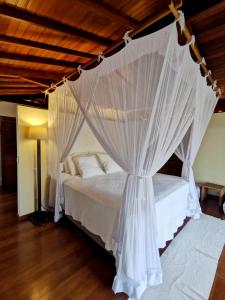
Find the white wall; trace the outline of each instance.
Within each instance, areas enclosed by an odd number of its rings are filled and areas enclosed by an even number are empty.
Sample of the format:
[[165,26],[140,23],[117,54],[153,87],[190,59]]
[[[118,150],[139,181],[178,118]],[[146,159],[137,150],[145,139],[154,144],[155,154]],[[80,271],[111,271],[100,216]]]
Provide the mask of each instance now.
[[[18,164],[18,215],[22,216],[33,212],[35,207],[35,202],[36,192],[35,188],[36,176],[36,141],[28,139],[27,136],[28,127],[33,126],[47,126],[48,114],[47,110],[38,109],[17,105],[17,142]],[[42,140],[41,144],[42,148],[42,200],[44,194],[45,186],[45,182],[47,175],[47,149],[46,142]]]
[[218,184],[225,185],[225,113],[218,113],[213,115],[209,125],[206,133],[203,139],[199,152],[195,161],[194,168],[195,178],[197,182],[210,182]]
[[100,152],[104,151],[100,144],[99,143],[96,138],[93,134],[86,122],[83,125],[75,143],[70,152],[70,153],[81,152],[96,152],[100,151]]
[[[12,117],[16,117],[16,104],[14,103],[4,102],[0,102],[0,118],[1,116]],[[1,127],[0,128],[0,187],[2,184],[2,172],[1,155]],[[0,124],[1,125],[1,122]]]

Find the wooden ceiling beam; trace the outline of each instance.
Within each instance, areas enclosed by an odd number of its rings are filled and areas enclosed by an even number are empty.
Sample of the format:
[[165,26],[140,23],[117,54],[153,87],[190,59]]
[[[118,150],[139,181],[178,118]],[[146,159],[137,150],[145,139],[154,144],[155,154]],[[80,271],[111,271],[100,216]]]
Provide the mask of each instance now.
[[20,79],[22,78],[16,77],[12,77],[14,78],[0,76],[0,85],[2,82],[9,83],[25,83],[24,80]]
[[37,86],[42,86],[42,87],[47,85],[37,80],[33,80],[23,77],[20,76],[20,80],[21,79],[26,82],[29,83],[35,84],[36,86],[39,85]]
[[0,42],[2,42],[19,45],[31,47],[40,49],[45,50],[51,51],[63,54],[67,54],[75,56],[88,58],[92,58],[96,57],[96,55],[89,53],[75,50],[62,47],[34,41],[15,37],[11,36],[4,35],[0,34]]
[[[31,100],[38,100],[42,102],[46,102],[48,97],[46,96],[42,93],[37,93],[35,94],[23,94],[19,95],[18,99]],[[12,100],[15,99],[16,101],[16,97],[17,96],[13,95],[11,97],[10,99],[10,95],[4,95],[0,93],[0,101],[6,101],[8,97],[9,101],[11,98]]]
[[22,86],[18,87],[9,87],[9,88],[6,86],[0,86],[0,94],[4,93],[8,93],[8,91],[12,92],[12,93],[16,92],[25,91],[26,89],[27,93],[27,94],[32,93],[35,91],[37,93],[38,93],[42,92],[43,88],[39,87],[35,86],[37,87],[26,87]]
[[[35,87],[31,86],[26,87],[22,86],[18,86],[17,87],[8,87],[13,90],[11,91],[16,90],[21,90],[25,89],[23,90],[27,89],[25,90],[29,90],[32,89],[30,90],[38,89],[36,90],[41,90],[41,88],[36,86]],[[3,90],[9,88],[7,87],[9,86],[0,86],[0,90]]]
[[0,76],[0,85],[4,83],[5,84],[25,84],[29,85],[30,82],[30,85],[40,86],[41,84],[44,88],[44,86],[47,86],[53,82],[50,80],[41,80],[37,78],[33,78],[31,77],[30,79],[17,76],[12,78],[7,76],[8,77],[4,77]]
[[108,5],[107,3],[98,3],[98,1],[88,0],[75,0],[75,2],[78,2],[85,6],[86,6],[87,9],[92,11],[96,14],[100,15],[116,23],[118,23],[124,26],[132,29],[140,25],[138,21],[128,16],[126,16],[120,11],[119,11],[113,7]]
[[204,44],[212,41],[218,39],[223,38],[224,40],[225,36],[225,22],[224,24],[217,26],[211,29],[204,32],[203,32],[197,36],[197,40],[200,44]]
[[16,82],[12,82],[8,81],[9,82],[2,81],[0,78],[0,88],[1,90],[4,85],[4,88],[22,88],[20,87],[27,88],[38,88],[38,85],[36,84],[30,84],[26,82],[21,81]]
[[4,16],[15,18],[22,21],[30,22],[30,23],[60,32],[65,33],[63,34],[68,34],[77,38],[78,37],[83,39],[92,41],[106,46],[111,45],[113,41],[112,40],[92,33],[60,22],[53,19],[49,19],[49,18],[32,13],[24,9],[16,7],[16,6],[4,3],[0,3],[0,14]]
[[225,10],[225,1],[224,1],[219,2],[219,3],[212,6],[210,8],[206,9],[199,13],[189,18],[188,17],[188,22],[195,24],[201,24],[201,22],[211,18]]
[[41,89],[29,89],[25,88],[21,89],[14,89],[0,88],[0,95],[11,95],[28,94],[38,94],[42,92]]
[[[27,82],[40,86],[44,87],[48,87],[47,82],[45,83],[44,84],[43,79],[41,83],[40,80],[34,79],[36,80],[32,79],[29,79],[21,76],[5,75],[1,75],[0,73],[0,83],[1,81],[8,82],[12,82],[13,80],[17,80],[17,81],[19,80],[23,82]],[[2,80],[3,79],[5,80]]]
[[216,59],[220,56],[224,55],[225,51],[224,40],[222,39],[216,39],[218,40],[214,40],[213,43],[210,42],[203,45],[201,46],[200,44],[199,47],[200,49],[205,56],[205,57],[213,59],[215,58]]
[[39,87],[36,85],[32,84],[28,84],[24,82],[12,82],[8,83],[0,81],[0,89],[5,88],[18,88],[18,89],[22,87],[25,88],[37,89]]
[[[224,80],[225,76],[225,72],[223,71],[217,71],[215,69],[213,73],[215,74],[216,78],[218,78],[218,82],[220,82],[224,83],[224,87],[225,85],[225,78]],[[220,78],[222,79],[219,79]],[[221,88],[222,90],[222,87]]]
[[33,77],[29,76],[24,77],[22,76],[19,78],[25,82],[30,82],[28,81],[32,82],[36,82],[39,81],[37,82],[42,83],[46,85],[50,85],[48,84],[52,81],[48,78],[49,79],[38,78],[31,76]]
[[71,68],[75,68],[82,64],[78,63],[80,62],[71,62],[62,60],[58,60],[50,58],[37,56],[29,55],[24,55],[15,53],[11,53],[2,51],[0,51],[0,58],[2,59],[6,59],[19,61],[30,62],[34,63],[51,65],[65,67]]
[[207,62],[210,66],[215,68],[219,70],[220,69],[225,69],[225,52],[224,55],[219,57],[218,57],[217,61],[216,59],[207,58]]
[[29,78],[34,79],[36,79],[40,81],[43,79],[44,80],[56,81],[63,77],[66,74],[62,73],[54,72],[50,71],[46,72],[41,70],[36,70],[28,68],[24,68],[11,66],[8,64],[7,65],[5,64],[0,63],[0,76],[17,76]]
[[224,87],[221,87],[221,91],[222,90],[225,92],[225,79],[220,80],[222,79],[218,80],[220,82],[224,85]]
[[32,86],[32,84],[36,86],[48,87],[52,82],[51,79],[47,80],[47,79],[34,78],[32,77],[29,79],[24,77],[16,76],[12,77],[5,75],[4,74],[4,78],[1,74],[0,77],[0,84],[8,83],[23,84],[29,84],[29,82]]
[[0,93],[0,102],[4,101],[5,102],[15,103],[20,105],[24,105],[38,108],[47,109],[48,107],[48,100],[47,98],[43,98],[43,94],[38,94],[28,95],[24,94],[18,95],[1,95]]

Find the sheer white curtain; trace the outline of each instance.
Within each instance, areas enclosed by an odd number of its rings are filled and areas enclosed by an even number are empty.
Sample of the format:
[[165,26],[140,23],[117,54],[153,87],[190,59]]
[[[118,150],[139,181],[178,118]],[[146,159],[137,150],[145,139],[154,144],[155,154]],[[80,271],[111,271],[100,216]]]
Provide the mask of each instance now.
[[106,58],[97,68],[87,71],[83,71],[79,79],[68,83],[82,110],[89,125],[101,144],[111,156],[128,174],[119,217],[118,226],[115,230],[114,241],[114,254],[116,258],[117,272],[112,289],[116,292],[123,292],[138,300],[148,285],[154,285],[162,282],[162,275],[158,250],[156,243],[156,229],[154,193],[152,183],[152,177],[169,158],[179,145],[193,119],[196,80],[199,69],[191,59],[188,46],[180,47],[177,42],[177,31],[174,23],[162,30],[145,37],[131,41],[126,47],[112,57]]
[[68,155],[71,149],[82,126],[84,119],[83,113],[82,113],[68,87],[68,82],[66,81],[63,85],[57,88],[54,92],[49,95],[49,124],[48,128],[49,138],[48,150],[49,164],[49,172],[52,177],[56,179],[55,206],[55,221],[58,221],[61,215],[60,213],[62,210],[61,204],[63,199],[62,186],[60,174],[60,163],[63,162]]
[[202,141],[204,135],[211,117],[213,113],[217,100],[216,96],[211,87],[207,86],[205,78],[201,76],[200,71],[199,73],[197,83],[197,87],[195,108],[195,112],[193,122],[190,128],[175,153],[183,162],[182,175],[185,179],[189,181],[189,195],[188,199],[187,216],[195,218],[199,218],[201,211],[199,203],[199,198],[195,183],[193,170],[192,167]]

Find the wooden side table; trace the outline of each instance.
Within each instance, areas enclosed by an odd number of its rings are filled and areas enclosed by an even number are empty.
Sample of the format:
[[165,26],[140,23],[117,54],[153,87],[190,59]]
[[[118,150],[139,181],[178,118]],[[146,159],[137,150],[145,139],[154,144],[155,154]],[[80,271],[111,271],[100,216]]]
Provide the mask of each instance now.
[[212,183],[211,183],[205,182],[207,183],[198,183],[199,188],[200,186],[201,194],[201,202],[205,201],[206,198],[208,194],[208,189],[210,189],[215,190],[219,192],[219,207],[222,207],[224,201],[225,191],[225,186]]

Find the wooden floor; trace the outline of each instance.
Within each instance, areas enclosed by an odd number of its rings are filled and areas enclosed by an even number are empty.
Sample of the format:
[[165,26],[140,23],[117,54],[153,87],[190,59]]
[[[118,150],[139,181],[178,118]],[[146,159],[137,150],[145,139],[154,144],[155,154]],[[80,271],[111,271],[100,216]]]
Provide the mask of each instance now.
[[[18,222],[16,212],[16,194],[7,194],[0,192],[0,299],[3,300],[65,300],[121,300],[127,298],[123,295],[114,295],[111,289],[113,278],[115,274],[114,259],[68,222],[62,222],[60,226],[50,223],[41,227],[35,227],[28,221]],[[217,283],[213,285],[214,293],[209,300],[220,300],[225,299],[225,267],[220,269]],[[209,204],[203,207],[204,211],[215,215],[222,218],[224,215],[218,212],[215,201],[209,201]],[[225,266],[225,250],[222,265]]]

